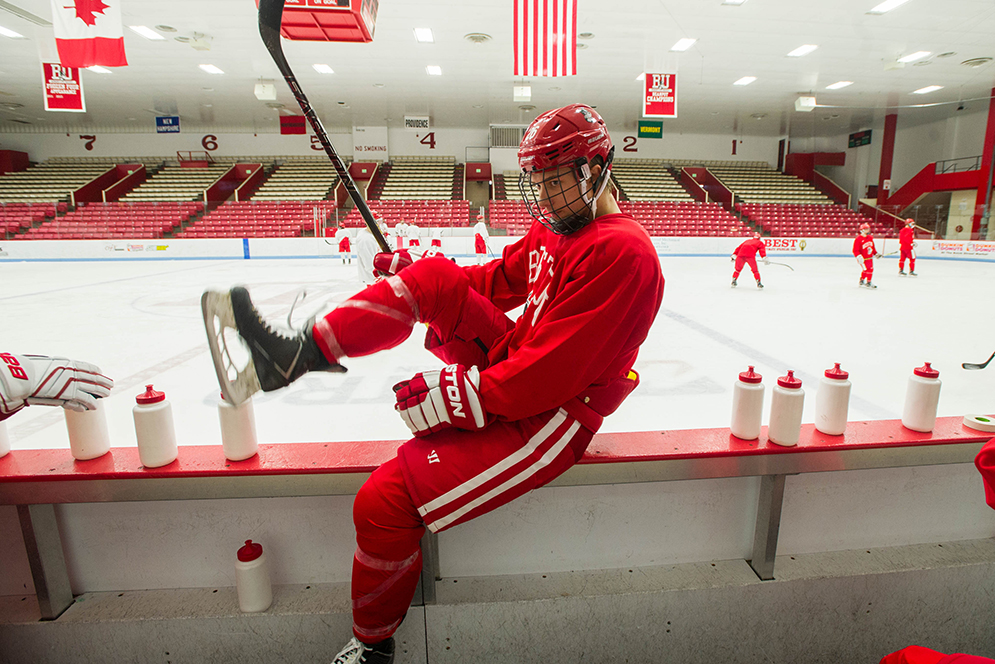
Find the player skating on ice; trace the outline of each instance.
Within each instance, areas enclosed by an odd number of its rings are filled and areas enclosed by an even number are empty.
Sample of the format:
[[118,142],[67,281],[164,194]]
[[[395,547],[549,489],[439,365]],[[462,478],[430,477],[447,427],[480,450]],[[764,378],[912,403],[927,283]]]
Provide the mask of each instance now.
[[[333,370],[348,359],[398,346],[417,322],[428,324],[426,347],[445,363],[445,369],[423,372],[395,386],[396,410],[415,435],[361,487],[354,503],[357,546],[352,573],[353,639],[333,662],[379,664],[393,662],[393,634],[403,620],[421,575],[420,541],[426,527],[436,533],[486,513],[554,479],[578,460],[602,422],[639,383],[632,365],[662,302],[664,282],[655,248],[644,229],[621,210],[607,186],[613,149],[604,121],[591,107],[576,104],[541,114],[527,129],[519,150],[522,194],[535,221],[525,236],[504,249],[502,256],[481,266],[460,267],[440,256],[399,264],[395,274],[367,288],[292,338],[273,332],[260,318],[245,289],[204,294],[206,321],[230,321],[251,349],[252,361],[243,373],[231,381],[217,358],[221,334],[209,323],[208,333],[221,383],[237,385],[224,393],[245,400],[254,390],[277,390],[309,371]],[[397,260],[397,253],[376,257],[381,270]],[[517,321],[503,313],[524,305]]]
[[339,225],[336,231],[334,238],[338,245],[338,250],[341,255],[343,265],[347,263],[351,264],[351,241],[347,230],[341,225]]
[[487,243],[489,236],[486,225],[479,215],[478,220],[473,229],[474,235],[474,248],[478,266],[485,262],[485,256],[487,252]]
[[406,226],[405,233],[408,240],[408,248],[420,248],[420,243],[421,229],[416,224],[412,223]]
[[870,235],[870,226],[867,222],[860,225],[860,233],[855,239],[853,247],[853,254],[862,266],[861,276],[859,286],[874,289],[878,287],[872,283],[873,269],[873,259],[881,256],[877,252],[873,239]]
[[914,219],[910,218],[906,220],[906,226],[902,228],[899,234],[900,253],[899,264],[899,275],[905,276],[904,265],[907,258],[909,261],[909,276],[916,276],[915,267],[916,260],[914,247],[916,246],[915,237],[915,231],[916,225]]
[[735,262],[732,283],[732,287],[736,287],[738,276],[747,263],[750,267],[757,284],[757,288],[762,289],[763,286],[755,257],[758,251],[765,264],[769,263],[766,257],[766,248],[759,233],[754,233],[753,237],[740,244],[733,253],[731,257]]
[[0,352],[0,421],[4,420],[28,405],[53,405],[76,411],[96,410],[96,399],[108,396],[115,381],[100,373],[98,366],[61,357]]
[[431,240],[430,244],[431,248],[441,249],[442,245],[442,229],[439,227],[434,227],[431,232]]

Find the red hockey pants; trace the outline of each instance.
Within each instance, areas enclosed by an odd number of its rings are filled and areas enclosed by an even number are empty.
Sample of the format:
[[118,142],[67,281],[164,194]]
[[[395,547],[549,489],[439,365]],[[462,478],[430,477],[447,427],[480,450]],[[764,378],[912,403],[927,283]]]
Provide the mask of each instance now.
[[[420,575],[422,561],[419,543],[426,526],[437,532],[479,516],[551,481],[579,460],[594,434],[560,408],[515,422],[498,421],[477,432],[449,429],[411,440],[400,447],[398,457],[380,466],[358,492],[352,511],[358,539],[352,577],[353,632],[362,642],[373,643],[390,637],[404,619]],[[487,367],[487,352],[514,324],[485,298],[471,289],[464,271],[444,258],[423,258],[393,277],[370,286],[314,324],[314,338],[329,360],[361,356],[396,346],[408,337],[415,321],[429,324],[429,348],[444,361]]]
[[915,272],[915,255],[912,248],[906,249],[902,248],[900,252],[899,264],[900,270],[904,271],[904,265],[907,258],[909,261],[910,272]]
[[760,274],[757,265],[755,256],[745,257],[737,255],[733,276],[734,279],[737,279],[745,264],[748,264],[756,280],[760,282]]

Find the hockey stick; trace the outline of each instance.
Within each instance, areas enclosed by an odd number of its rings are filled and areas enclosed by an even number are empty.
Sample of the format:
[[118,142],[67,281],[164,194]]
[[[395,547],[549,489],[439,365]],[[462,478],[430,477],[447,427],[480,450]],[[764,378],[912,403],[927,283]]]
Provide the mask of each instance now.
[[281,42],[280,31],[285,0],[258,0],[258,21],[260,35],[265,46],[291,90],[305,116],[311,125],[343,184],[383,252],[389,253],[391,250],[379,229],[368,205],[361,195],[343,163],[331,144],[325,131],[299,84],[285,57]]
[[977,370],[984,369],[995,357],[995,353],[993,353],[985,362],[980,364],[968,363],[962,363],[962,368],[970,370]]
[[771,261],[767,261],[767,264],[772,265],[776,265],[786,267],[790,270],[793,271],[795,270],[789,265],[781,263]]

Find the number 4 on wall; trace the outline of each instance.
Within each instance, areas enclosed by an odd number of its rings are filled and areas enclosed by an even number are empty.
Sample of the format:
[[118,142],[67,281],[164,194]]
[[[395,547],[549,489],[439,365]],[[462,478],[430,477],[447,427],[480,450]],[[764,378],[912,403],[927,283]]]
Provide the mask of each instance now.
[[430,149],[435,149],[436,145],[435,135],[433,131],[427,134],[419,141],[421,144],[428,145]]

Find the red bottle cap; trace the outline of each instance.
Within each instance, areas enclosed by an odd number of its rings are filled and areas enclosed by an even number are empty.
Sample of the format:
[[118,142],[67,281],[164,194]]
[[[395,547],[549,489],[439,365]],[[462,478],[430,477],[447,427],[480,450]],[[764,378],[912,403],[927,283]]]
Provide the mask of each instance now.
[[826,370],[824,374],[827,378],[839,380],[846,380],[848,377],[848,372],[844,371],[840,368],[840,363],[835,363],[835,368]]
[[164,392],[155,391],[150,383],[149,385],[146,385],[146,392],[136,396],[136,402],[139,404],[146,405],[160,402],[165,400],[166,396]]
[[250,539],[245,541],[245,545],[237,550],[237,557],[240,562],[249,562],[258,559],[263,553],[263,548],[259,543],[255,543]]
[[778,378],[778,385],[785,388],[792,389],[799,389],[802,385],[802,381],[794,376],[793,370],[788,370],[787,375]]
[[741,372],[739,375],[739,380],[743,382],[755,384],[761,382],[762,378],[760,374],[754,372],[754,366],[750,365],[747,372]]
[[914,373],[915,375],[927,378],[938,378],[939,372],[931,367],[929,362],[925,362],[923,367],[919,367],[914,369]]

